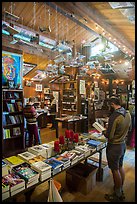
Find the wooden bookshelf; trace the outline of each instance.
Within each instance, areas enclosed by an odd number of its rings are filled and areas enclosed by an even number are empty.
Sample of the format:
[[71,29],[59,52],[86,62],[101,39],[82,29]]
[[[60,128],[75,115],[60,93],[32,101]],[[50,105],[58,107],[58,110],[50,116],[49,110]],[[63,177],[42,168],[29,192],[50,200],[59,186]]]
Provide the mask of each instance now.
[[24,143],[25,145],[24,136],[24,125],[23,106],[23,90],[15,89],[2,89],[2,126],[3,130],[2,139],[2,156],[5,157],[14,155],[16,153],[22,152],[25,148]]

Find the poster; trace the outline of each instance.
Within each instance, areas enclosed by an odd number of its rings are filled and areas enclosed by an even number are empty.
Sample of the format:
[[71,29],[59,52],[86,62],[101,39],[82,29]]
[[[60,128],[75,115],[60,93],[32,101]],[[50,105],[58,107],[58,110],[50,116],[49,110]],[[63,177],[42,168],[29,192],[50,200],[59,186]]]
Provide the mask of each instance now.
[[80,80],[80,94],[86,94],[85,84],[85,80]]
[[10,81],[13,81],[14,83],[15,88],[19,87],[22,88],[22,55],[17,54],[9,52],[3,51],[2,52],[2,86],[6,86],[7,88],[9,80]]

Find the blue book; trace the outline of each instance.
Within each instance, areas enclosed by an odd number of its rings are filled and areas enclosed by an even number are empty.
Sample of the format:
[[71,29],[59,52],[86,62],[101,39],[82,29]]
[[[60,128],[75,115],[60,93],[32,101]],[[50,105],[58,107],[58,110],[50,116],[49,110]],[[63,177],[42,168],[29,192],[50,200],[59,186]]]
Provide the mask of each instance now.
[[95,146],[96,147],[102,143],[101,141],[91,140],[90,140],[86,143],[92,146]]
[[50,158],[43,161],[52,167],[52,169],[56,169],[62,167],[63,165],[63,163],[62,162],[57,160],[53,158]]

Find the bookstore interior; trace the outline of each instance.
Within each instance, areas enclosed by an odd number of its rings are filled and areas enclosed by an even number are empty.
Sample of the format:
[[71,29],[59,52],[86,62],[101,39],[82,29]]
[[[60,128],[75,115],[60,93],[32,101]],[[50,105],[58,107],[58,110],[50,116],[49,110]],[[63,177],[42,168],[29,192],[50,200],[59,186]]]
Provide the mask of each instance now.
[[[82,202],[96,202],[105,201],[104,194],[112,182],[106,158],[106,153],[107,139],[104,134],[111,113],[109,101],[110,97],[115,96],[119,98],[121,103],[130,112],[132,123],[126,139],[127,147],[127,153],[125,159],[125,166],[126,172],[130,170],[125,189],[125,193],[131,191],[133,192],[127,196],[126,201],[131,202],[135,201],[135,116],[135,2],[16,2],[2,2],[2,127],[3,131],[2,138],[2,200],[6,202],[25,202],[29,201],[48,202]],[[33,98],[35,108],[37,115],[38,137],[39,137],[38,144],[29,145],[29,133],[25,116],[24,115],[24,108],[29,102],[29,98]]]

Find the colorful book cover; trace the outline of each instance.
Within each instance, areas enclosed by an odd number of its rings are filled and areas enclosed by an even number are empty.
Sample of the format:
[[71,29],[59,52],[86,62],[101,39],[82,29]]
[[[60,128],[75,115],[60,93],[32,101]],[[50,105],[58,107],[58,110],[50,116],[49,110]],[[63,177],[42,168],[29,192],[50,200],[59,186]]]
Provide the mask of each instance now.
[[49,159],[43,161],[52,167],[52,169],[56,169],[62,167],[63,166],[62,162],[58,161],[57,160],[53,158],[49,158]]
[[23,160],[17,156],[10,156],[12,157],[8,157],[4,159],[6,160],[11,163],[11,164],[16,165],[20,164],[24,162],[24,160]]
[[44,157],[40,155],[37,156],[29,160],[28,161],[29,164],[32,164],[36,162],[45,160],[45,157]]
[[7,183],[10,187],[10,192],[14,191],[19,188],[24,187],[25,190],[25,183],[24,179],[20,178],[20,176],[14,173],[11,173],[2,177],[2,183],[6,185]]
[[12,170],[16,173],[22,178],[26,180],[27,182],[31,180],[34,180],[39,178],[39,173],[31,168],[31,166],[27,163],[25,162],[21,164],[13,167]]

